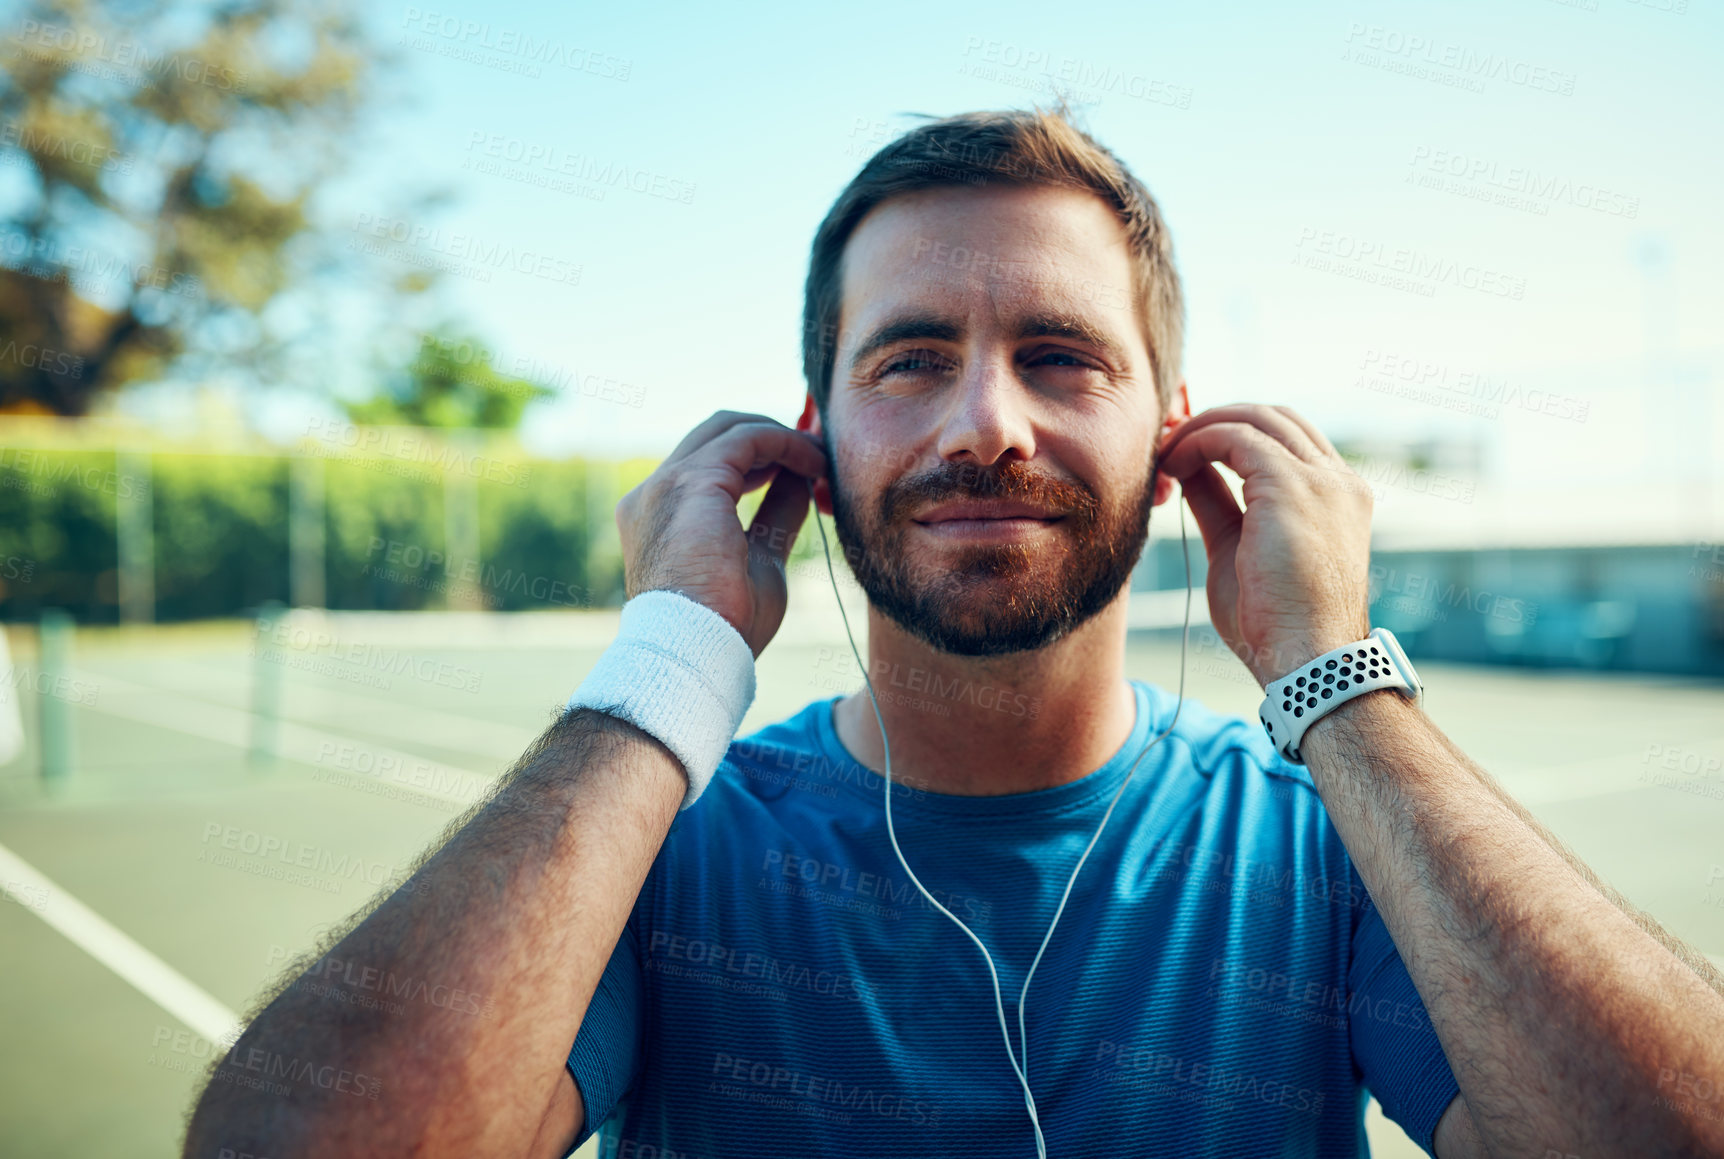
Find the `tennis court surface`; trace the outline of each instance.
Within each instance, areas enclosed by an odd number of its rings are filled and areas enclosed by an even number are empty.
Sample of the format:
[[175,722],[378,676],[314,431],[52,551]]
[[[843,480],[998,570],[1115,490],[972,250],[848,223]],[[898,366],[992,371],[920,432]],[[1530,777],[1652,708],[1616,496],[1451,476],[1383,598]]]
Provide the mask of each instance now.
[[[413,859],[546,725],[614,633],[615,613],[295,615],[264,636],[248,621],[79,631],[69,673],[44,681],[31,628],[9,628],[14,670],[9,686],[25,726],[26,749],[0,771],[0,1022],[0,1151],[17,1156],[166,1156],[176,1154],[187,1111],[213,1047],[262,988],[326,929],[407,871]],[[1688,681],[1420,664],[1434,719],[1612,883],[1703,952],[1724,958],[1724,685]],[[759,693],[744,731],[860,684],[833,620],[815,617],[790,621],[760,661]],[[1186,695],[1252,720],[1261,694],[1243,667],[1194,628]],[[64,776],[41,776],[40,700],[47,695],[69,718],[73,743]],[[1133,637],[1128,672],[1171,689],[1178,685],[1178,641]],[[1373,1109],[1370,1132],[1378,1156],[1421,1154]]]

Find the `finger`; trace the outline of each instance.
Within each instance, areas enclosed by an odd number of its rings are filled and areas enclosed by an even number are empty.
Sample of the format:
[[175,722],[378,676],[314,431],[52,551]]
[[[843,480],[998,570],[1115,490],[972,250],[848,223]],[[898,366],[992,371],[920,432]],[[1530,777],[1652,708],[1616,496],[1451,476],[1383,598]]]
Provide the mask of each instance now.
[[716,412],[689,432],[665,460],[666,464],[680,461],[734,427],[744,423],[776,423],[768,416],[757,414],[722,410]]
[[768,421],[736,424],[688,456],[679,466],[683,471],[712,471],[717,484],[738,501],[750,489],[749,482],[752,475],[756,487],[764,480],[763,469],[775,464],[806,478],[823,477],[827,469],[826,457],[818,442],[810,436],[775,422]]
[[751,470],[746,473],[743,480],[742,489],[744,494],[749,493],[771,481],[782,469],[777,463],[763,465]]
[[1175,442],[1170,439],[1171,449],[1164,449],[1160,464],[1161,471],[1183,482],[1211,462],[1222,462],[1242,478],[1305,466],[1282,442],[1247,422],[1212,421]]
[[1304,432],[1315,446],[1324,454],[1336,458],[1342,458],[1331,442],[1315,424],[1289,407],[1278,405],[1273,408],[1280,412],[1297,424]]
[[792,472],[780,470],[770,485],[751,523],[748,533],[751,549],[768,551],[780,564],[785,562],[809,511],[810,495],[806,479]]
[[1214,466],[1206,464],[1181,483],[1182,496],[1192,510],[1207,550],[1211,548],[1237,533],[1243,522],[1243,512],[1225,480]]
[[1217,423],[1248,423],[1279,442],[1296,458],[1311,460],[1320,456],[1320,451],[1299,425],[1276,408],[1260,404],[1230,404],[1209,409],[1180,425],[1163,444],[1164,452],[1193,434]]

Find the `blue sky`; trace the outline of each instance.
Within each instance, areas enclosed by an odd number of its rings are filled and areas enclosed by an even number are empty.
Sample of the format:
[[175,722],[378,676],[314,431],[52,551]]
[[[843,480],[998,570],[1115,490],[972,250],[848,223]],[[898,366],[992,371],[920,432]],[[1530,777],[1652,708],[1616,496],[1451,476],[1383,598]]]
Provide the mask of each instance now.
[[[401,61],[363,145],[364,161],[325,210],[348,222],[390,222],[405,187],[445,185],[455,200],[414,222],[448,253],[459,237],[534,251],[544,273],[445,278],[445,291],[499,351],[589,384],[532,413],[525,438],[544,453],[664,452],[712,409],[753,409],[790,421],[801,407],[798,331],[808,244],[819,219],[865,157],[912,122],[898,114],[1027,105],[1065,76],[1092,132],[1144,178],[1170,220],[1189,305],[1187,367],[1195,409],[1239,399],[1292,404],[1339,438],[1441,437],[1478,445],[1477,479],[1494,501],[1434,507],[1410,485],[1389,482],[1379,503],[1485,540],[1555,503],[1572,539],[1654,523],[1650,538],[1700,537],[1724,519],[1724,480],[1711,449],[1724,444],[1719,318],[1724,315],[1724,230],[1719,224],[1722,23],[1715,4],[1686,0],[1499,0],[1493,3],[1135,4],[1067,6],[1003,2],[962,10],[896,3],[814,10],[805,5],[374,4],[369,17]],[[610,165],[637,173],[649,192],[531,184]]]

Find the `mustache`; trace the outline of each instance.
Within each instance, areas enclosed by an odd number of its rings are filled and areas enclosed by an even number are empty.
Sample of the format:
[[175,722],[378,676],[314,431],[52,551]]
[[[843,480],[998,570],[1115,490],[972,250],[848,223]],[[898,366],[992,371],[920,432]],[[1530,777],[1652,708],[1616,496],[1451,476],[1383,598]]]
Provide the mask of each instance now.
[[1091,490],[1079,483],[1056,478],[1031,470],[1023,462],[1014,460],[994,467],[945,462],[930,470],[894,481],[880,494],[879,509],[884,527],[900,523],[928,504],[956,498],[1008,500],[1029,503],[1072,518],[1083,527],[1093,523],[1099,511],[1099,501]]

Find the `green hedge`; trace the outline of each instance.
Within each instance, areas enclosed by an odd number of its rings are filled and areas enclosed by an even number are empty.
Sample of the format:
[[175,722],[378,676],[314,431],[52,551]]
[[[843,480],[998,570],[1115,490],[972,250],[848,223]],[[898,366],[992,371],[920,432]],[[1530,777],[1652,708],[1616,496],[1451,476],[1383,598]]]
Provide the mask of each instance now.
[[[143,463],[110,450],[0,446],[0,620],[35,620],[45,607],[62,608],[84,623],[119,620],[117,505],[148,497],[153,533],[155,616],[162,621],[249,615],[267,600],[291,601],[289,535],[292,460],[283,456],[156,451]],[[451,577],[477,588],[478,605],[496,610],[621,605],[624,586],[613,517],[615,499],[650,473],[656,463],[642,458],[613,464],[481,456],[485,471],[472,470],[479,533],[478,560],[447,565],[445,477],[435,454],[414,458],[403,443],[399,458],[340,455],[323,459],[325,605],[341,610],[415,610],[462,606],[461,591],[449,592]],[[819,537],[807,526],[794,551],[796,561],[819,557]],[[739,513],[745,522],[764,495],[764,488],[746,496]],[[588,510],[603,518],[595,546]]]
[[620,601],[620,566],[600,564],[603,574],[589,575],[589,540],[587,523],[588,465],[582,462],[532,463],[526,486],[476,481],[479,521],[479,558],[471,563],[459,558],[451,569],[445,531],[445,492],[441,483],[427,483],[348,462],[327,463],[327,605],[339,609],[412,609],[445,607],[451,583],[476,586],[486,607],[508,611],[547,607],[609,606]]
[[156,618],[166,621],[235,614],[271,599],[287,599],[287,471],[284,459],[190,454],[152,457],[154,560]]
[[86,621],[117,618],[117,550],[115,532],[116,456],[111,452],[75,451],[45,451],[33,448],[0,448],[0,617],[34,619],[41,607],[59,607]]
[[[152,508],[156,618],[165,621],[248,614],[265,600],[289,600],[289,461],[286,457],[156,452],[144,473],[125,470],[112,451],[0,447],[0,619],[33,621],[44,607],[60,607],[86,622],[116,622],[118,617],[117,502],[148,494]],[[447,607],[444,481],[438,471],[355,458],[324,461],[326,605],[338,609],[415,609]],[[464,569],[488,606],[502,610],[620,603],[621,564],[602,551],[589,575],[588,466],[585,462],[522,462],[514,485],[488,479],[476,480],[480,559]],[[646,475],[651,463],[623,463],[614,486],[619,493]]]

